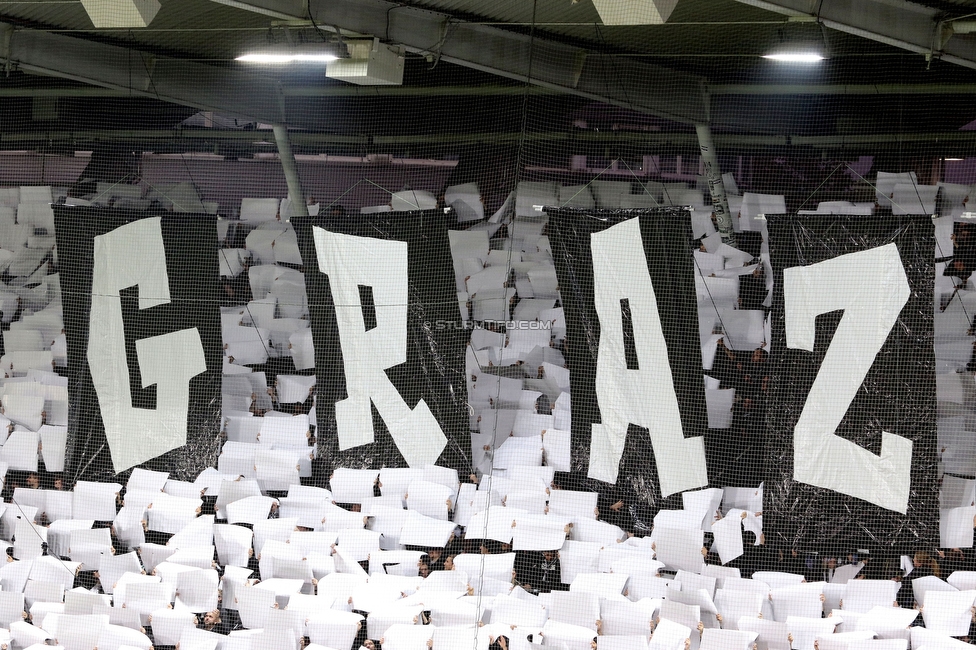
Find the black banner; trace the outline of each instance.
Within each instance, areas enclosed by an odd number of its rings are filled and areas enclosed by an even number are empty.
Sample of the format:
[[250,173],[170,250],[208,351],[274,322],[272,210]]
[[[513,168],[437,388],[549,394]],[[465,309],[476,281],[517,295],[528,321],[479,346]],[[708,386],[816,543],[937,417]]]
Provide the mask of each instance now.
[[[546,208],[550,218],[548,226],[567,326],[566,358],[571,373],[573,466],[579,475],[603,482],[593,486],[603,492],[619,493],[633,513],[647,519],[661,507],[681,508],[679,492],[709,484],[702,444],[708,428],[703,381],[689,215],[684,209],[596,211]],[[607,423],[617,418],[616,435],[624,434],[623,444],[607,457],[592,425]],[[606,355],[607,380],[618,372],[620,380],[612,390],[599,388],[601,355]],[[597,238],[620,228],[627,228],[601,252]],[[659,426],[667,445],[652,444],[651,428]],[[672,481],[661,480],[661,469],[676,475]],[[646,290],[652,287],[656,303],[656,314]],[[666,460],[662,448],[680,449]],[[592,467],[592,461],[605,456],[600,469]],[[602,318],[598,311],[598,300],[606,304]],[[621,330],[608,338],[607,326]],[[616,488],[607,487],[616,472]],[[664,345],[655,333],[657,320]],[[685,439],[667,438],[670,433]],[[673,487],[661,490],[667,481]]]
[[134,465],[171,473],[174,479],[193,480],[204,468],[214,466],[220,445],[221,334],[217,290],[218,267],[216,217],[209,215],[152,214],[113,209],[55,206],[59,274],[67,342],[70,403],[66,485],[78,480],[106,480]]
[[[315,352],[317,436],[327,472],[336,467],[372,468],[412,466],[432,463],[457,469],[463,478],[472,470],[468,456],[468,415],[466,399],[464,353],[469,336],[460,319],[446,218],[443,210],[364,215],[323,221],[312,218],[292,218],[303,260]],[[330,268],[320,268],[320,260],[335,264]]]
[[768,221],[770,258],[775,271],[763,517],[766,541],[791,547],[836,544],[842,551],[860,547],[903,551],[939,545],[935,362],[933,350],[933,227],[930,217],[773,216]]

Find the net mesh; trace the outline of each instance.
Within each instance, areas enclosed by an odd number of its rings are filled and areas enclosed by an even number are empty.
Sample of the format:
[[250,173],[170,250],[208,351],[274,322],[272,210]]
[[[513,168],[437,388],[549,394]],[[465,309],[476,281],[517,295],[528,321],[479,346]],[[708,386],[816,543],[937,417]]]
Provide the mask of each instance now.
[[[0,570],[0,622],[20,648],[49,637],[68,648],[138,647],[366,648],[640,648],[825,647],[861,636],[933,648],[968,639],[973,599],[976,458],[972,357],[976,237],[968,210],[976,173],[972,149],[972,80],[965,3],[924,3],[870,20],[873,2],[842,20],[828,2],[812,17],[735,2],[473,2],[432,0],[395,4],[348,0],[291,7],[183,0],[150,5],[7,3],[0,10],[7,75],[0,83],[0,293],[3,510],[0,529],[11,562]],[[264,64],[234,60],[245,53],[297,57],[337,55],[338,61]],[[912,44],[920,23],[930,19],[936,43]],[[816,64],[764,59],[764,54],[820,56]]]

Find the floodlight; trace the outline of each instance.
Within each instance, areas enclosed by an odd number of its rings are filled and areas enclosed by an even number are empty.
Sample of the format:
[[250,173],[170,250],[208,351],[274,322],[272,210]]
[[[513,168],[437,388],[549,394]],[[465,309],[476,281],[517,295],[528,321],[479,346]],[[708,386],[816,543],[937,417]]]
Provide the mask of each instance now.
[[799,41],[794,40],[781,43],[762,56],[766,59],[789,63],[798,63],[809,64],[816,63],[826,58],[823,45],[819,42],[815,41],[812,42],[807,40]]
[[797,52],[787,53],[783,53],[776,53],[763,55],[763,58],[784,62],[795,63],[815,63],[825,59],[820,53],[812,52]]
[[270,54],[251,53],[236,58],[237,61],[265,64],[282,64],[296,62],[303,62],[326,63],[334,61],[339,58],[332,54],[310,55]]
[[237,61],[260,64],[279,64],[302,63],[323,64],[333,62],[347,55],[339,44],[319,43],[306,44],[292,45],[287,44],[255,49],[235,58]]

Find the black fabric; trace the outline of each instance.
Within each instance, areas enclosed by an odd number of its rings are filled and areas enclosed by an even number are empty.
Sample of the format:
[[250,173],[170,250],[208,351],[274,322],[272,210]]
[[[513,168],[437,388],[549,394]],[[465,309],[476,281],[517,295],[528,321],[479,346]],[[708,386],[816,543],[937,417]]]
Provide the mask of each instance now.
[[[204,351],[208,371],[190,379],[187,444],[141,465],[148,469],[170,472],[173,478],[192,481],[206,467],[215,466],[220,447],[222,350],[217,280],[219,276],[216,219],[213,215],[163,213],[161,219],[171,303],[143,310],[137,309],[137,287],[121,290],[130,383],[133,387],[133,407],[155,408],[155,386],[142,390],[135,346],[137,340],[189,328],[197,328]],[[104,208],[54,206],[60,283],[61,287],[68,356],[70,413],[65,465],[66,488],[78,480],[115,480],[109,449],[87,358],[94,238],[126,224],[158,214]]]
[[[447,224],[454,217],[437,210],[344,216],[330,219],[292,218],[303,260],[315,355],[317,403],[317,435],[323,462],[327,468],[376,468],[405,466],[405,462],[377,411],[373,406],[374,443],[339,451],[335,415],[335,403],[347,397],[341,349],[335,310],[328,276],[319,270],[311,226],[349,235],[407,242],[408,249],[408,269],[407,362],[385,371],[410,409],[423,399],[440,425],[448,442],[436,464],[456,469],[464,477],[470,473],[468,420],[464,357],[469,332],[457,326],[459,314]],[[376,324],[372,290],[360,286],[367,328]]]
[[[768,541],[793,546],[835,545],[845,551],[858,548],[902,550],[939,545],[939,499],[937,477],[936,392],[933,342],[934,232],[930,216],[864,217],[771,216],[768,223],[770,256],[775,275],[769,369],[770,383],[765,454],[764,531]],[[910,498],[906,515],[837,492],[794,481],[793,431],[841,316],[840,311],[822,315],[816,319],[816,344],[813,353],[786,347],[784,316],[783,270],[893,243],[897,245],[912,293],[835,434],[878,454],[883,430],[913,440]]]
[[[600,325],[594,302],[594,280],[590,236],[629,219],[639,218],[643,246],[662,324],[685,437],[704,436],[710,472],[723,464],[718,454],[711,454],[712,439],[719,441],[721,437],[707,435],[707,416],[704,393],[689,213],[683,209],[635,210],[584,210],[564,208],[545,208],[550,217],[548,228],[567,327],[566,359],[571,375],[572,441],[572,466],[575,473],[586,475],[589,456],[591,424],[602,422],[596,398],[595,383],[600,337]],[[680,494],[662,500],[649,433],[645,429],[632,424],[629,429],[618,476],[618,484],[628,483],[627,494],[636,494],[636,503],[626,503],[628,513],[640,508],[648,517],[660,507],[681,508]],[[601,483],[595,486],[602,494],[611,488]],[[630,304],[622,304],[621,308],[629,317]],[[624,526],[639,525],[628,520]]]

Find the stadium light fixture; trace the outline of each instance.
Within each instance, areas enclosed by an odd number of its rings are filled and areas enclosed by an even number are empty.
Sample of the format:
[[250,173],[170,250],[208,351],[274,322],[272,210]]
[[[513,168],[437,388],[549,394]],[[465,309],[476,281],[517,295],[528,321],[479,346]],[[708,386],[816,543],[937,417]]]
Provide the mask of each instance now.
[[825,59],[821,54],[814,52],[785,52],[781,53],[773,53],[765,55],[762,58],[778,61],[792,63],[816,63]]
[[781,43],[762,56],[762,58],[787,63],[814,64],[825,59],[824,45],[815,41],[805,40],[801,41],[789,41]]
[[327,64],[349,55],[342,51],[341,45],[324,43],[314,44],[284,45],[268,48],[263,48],[250,51],[236,58],[237,61],[259,64],[283,64],[298,63]]

